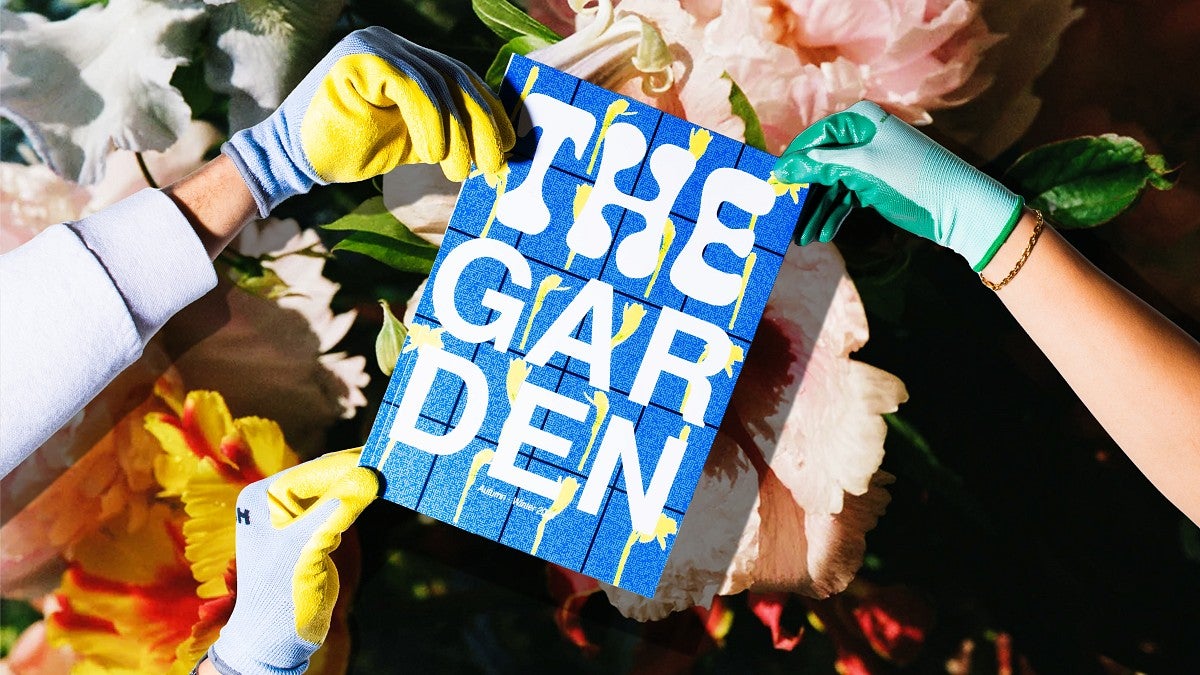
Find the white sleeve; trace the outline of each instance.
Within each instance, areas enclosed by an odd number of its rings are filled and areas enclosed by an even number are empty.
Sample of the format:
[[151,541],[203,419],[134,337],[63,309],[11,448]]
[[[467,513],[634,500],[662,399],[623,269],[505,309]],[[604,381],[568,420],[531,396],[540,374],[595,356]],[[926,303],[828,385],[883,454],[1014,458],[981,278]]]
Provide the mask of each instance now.
[[0,476],[6,475],[104,388],[107,383],[139,357],[146,343],[172,315],[216,286],[215,271],[200,240],[174,203],[160,191],[147,189],[78,222],[53,225],[26,244],[0,257]]

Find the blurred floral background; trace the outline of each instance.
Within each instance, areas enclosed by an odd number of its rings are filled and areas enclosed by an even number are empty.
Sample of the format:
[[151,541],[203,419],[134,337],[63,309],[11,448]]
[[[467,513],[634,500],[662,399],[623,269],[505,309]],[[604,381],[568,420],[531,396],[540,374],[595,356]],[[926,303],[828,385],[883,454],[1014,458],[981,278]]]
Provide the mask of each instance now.
[[[370,507],[338,552],[344,588],[329,639],[312,672],[691,672],[1188,673],[1200,663],[1200,530],[1157,494],[1100,428],[998,302],[954,254],[913,238],[861,210],[831,243],[790,252],[659,590],[650,602],[383,502]],[[868,97],[915,124],[1041,206],[1090,259],[1194,335],[1200,335],[1200,102],[1200,6],[1186,0],[605,0],[394,0],[9,0],[0,19],[0,251],[9,251],[51,224],[90,214],[148,185],[166,185],[214,157],[224,137],[265,117],[339,37],[360,26],[379,25],[465,61],[495,83],[510,53],[522,53],[774,153],[814,120]],[[140,361],[0,484],[0,672],[187,672],[224,624],[236,593],[232,525],[224,515],[242,485],[323,452],[363,443],[404,331],[401,317],[433,260],[458,189],[435,169],[409,167],[367,183],[319,188],[249,226],[218,263],[222,285],[168,324]],[[749,517],[722,510],[740,498],[755,506]]]

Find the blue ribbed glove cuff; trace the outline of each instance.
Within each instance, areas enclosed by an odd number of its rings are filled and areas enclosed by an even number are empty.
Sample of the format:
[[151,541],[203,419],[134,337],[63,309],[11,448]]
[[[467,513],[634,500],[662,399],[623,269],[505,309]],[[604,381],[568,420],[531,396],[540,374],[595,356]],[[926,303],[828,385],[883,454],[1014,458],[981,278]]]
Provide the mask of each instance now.
[[[311,656],[320,646],[298,638],[273,645],[247,638],[253,633],[247,633],[232,620],[222,629],[221,636],[208,652],[208,657],[221,675],[298,675],[307,669]],[[285,667],[272,664],[295,664]],[[228,631],[232,639],[225,639]]]
[[255,126],[238,132],[222,146],[221,151],[233,161],[254,198],[258,208],[260,218],[265,217],[281,202],[294,195],[307,193],[316,182],[300,165],[308,163],[301,159],[295,160],[284,150],[290,146],[286,118],[282,116],[273,116]]

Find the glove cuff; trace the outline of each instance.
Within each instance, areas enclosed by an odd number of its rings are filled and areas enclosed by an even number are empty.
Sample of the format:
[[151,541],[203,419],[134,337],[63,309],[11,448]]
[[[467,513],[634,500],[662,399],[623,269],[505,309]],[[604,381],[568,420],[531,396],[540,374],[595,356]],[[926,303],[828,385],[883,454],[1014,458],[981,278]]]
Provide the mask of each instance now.
[[274,115],[259,124],[235,133],[231,139],[222,145],[221,152],[232,160],[250,191],[257,205],[260,218],[264,218],[281,202],[294,195],[307,193],[316,182],[287,152],[289,145],[287,130],[278,127],[285,123]]
[[[311,656],[318,646],[309,644],[302,640],[288,645],[272,647],[264,644],[241,644],[233,645],[223,643],[221,638],[208,649],[208,657],[217,671],[223,675],[300,675],[307,670]],[[284,667],[273,665],[275,663],[289,663],[294,665]]]

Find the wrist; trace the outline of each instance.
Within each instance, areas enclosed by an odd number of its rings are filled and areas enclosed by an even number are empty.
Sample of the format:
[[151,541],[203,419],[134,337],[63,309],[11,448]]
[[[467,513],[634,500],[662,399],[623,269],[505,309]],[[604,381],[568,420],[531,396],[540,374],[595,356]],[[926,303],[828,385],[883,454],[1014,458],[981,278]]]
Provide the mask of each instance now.
[[308,192],[317,181],[306,168],[293,159],[285,124],[271,117],[255,126],[235,133],[221,148],[222,154],[230,160],[240,175],[257,208],[258,217],[265,218],[278,204],[292,196]]
[[990,261],[978,271],[987,279],[997,281],[1005,278],[1017,265],[1025,253],[1038,222],[1037,216],[1029,208],[1022,208],[1019,212],[1019,216],[1007,237],[1001,241]]

